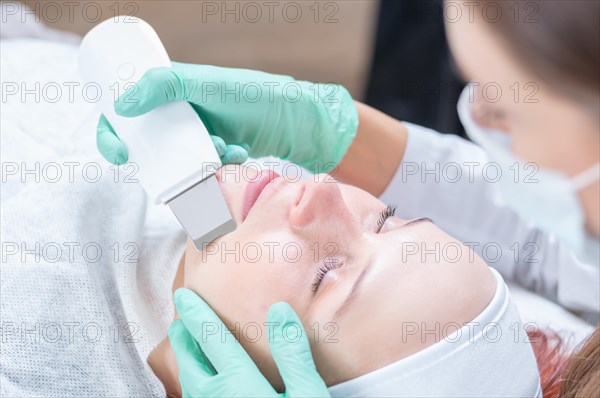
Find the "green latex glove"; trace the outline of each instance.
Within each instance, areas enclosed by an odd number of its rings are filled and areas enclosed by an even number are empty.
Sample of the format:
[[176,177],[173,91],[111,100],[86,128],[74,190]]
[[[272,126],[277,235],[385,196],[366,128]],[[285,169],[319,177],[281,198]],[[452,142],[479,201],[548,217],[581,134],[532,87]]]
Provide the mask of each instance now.
[[[269,327],[269,343],[273,357],[285,385],[285,393],[279,395],[261,373],[255,364],[235,338],[231,334],[224,338],[222,332],[226,326],[203,300],[190,290],[182,288],[175,292],[175,304],[181,320],[174,321],[168,332],[170,342],[175,352],[179,369],[179,379],[184,397],[330,397],[326,385],[317,372],[312,356],[306,334],[299,319],[288,303],[280,302],[271,306],[268,313],[268,322],[273,322],[274,327]],[[292,323],[299,324],[303,335],[298,339],[294,332],[299,329],[293,326],[286,330],[286,339],[282,333],[285,326]]]
[[[191,103],[211,134],[219,136],[227,143],[248,145],[252,157],[273,156],[288,160],[317,172],[329,171],[339,164],[354,139],[358,126],[358,114],[351,96],[343,86],[328,84],[316,84],[304,81],[297,81],[288,76],[274,75],[258,71],[189,64],[174,63],[172,68],[156,68],[147,72],[136,85],[132,86],[116,100],[115,109],[118,114],[127,117],[139,116],[169,101],[185,100]],[[101,152],[120,153],[118,140],[110,138],[98,144]]]

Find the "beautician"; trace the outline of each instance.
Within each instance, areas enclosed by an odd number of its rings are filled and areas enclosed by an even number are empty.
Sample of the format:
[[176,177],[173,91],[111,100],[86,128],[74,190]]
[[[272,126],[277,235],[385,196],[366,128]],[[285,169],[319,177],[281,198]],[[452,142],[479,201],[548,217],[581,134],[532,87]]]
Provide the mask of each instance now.
[[[533,0],[537,12],[528,19],[524,14],[515,19],[514,2],[494,2],[503,15],[492,22],[476,8],[470,21],[467,4],[462,4],[463,17],[445,24],[454,59],[465,80],[472,82],[464,91],[458,104],[459,114],[472,143],[396,120],[352,99],[344,87],[316,84],[255,71],[181,64],[148,72],[138,83],[136,101],[116,101],[116,112],[133,118],[169,101],[185,100],[192,104],[206,125],[226,163],[242,162],[248,157],[277,156],[318,172],[332,172],[338,180],[361,187],[388,202],[399,204],[400,217],[428,216],[450,234],[468,243],[487,260],[486,244],[493,243],[503,254],[490,263],[505,276],[589,319],[596,320],[599,312],[600,210],[600,116],[599,1],[565,2]],[[181,369],[180,379],[185,395],[276,395],[269,385],[239,345],[200,341],[202,320],[216,317],[207,305],[193,293],[183,290],[176,294],[176,304],[183,321],[175,321],[169,332]],[[295,344],[272,344],[272,353],[286,384],[286,396],[323,396],[329,394],[313,363],[306,337]],[[103,118],[98,126],[98,148],[108,162],[126,163],[128,152]],[[192,338],[196,339],[207,356],[226,356],[239,365],[216,376]],[[280,302],[270,309],[269,318],[299,323],[289,306]],[[256,86],[262,88],[261,96],[255,96]]]

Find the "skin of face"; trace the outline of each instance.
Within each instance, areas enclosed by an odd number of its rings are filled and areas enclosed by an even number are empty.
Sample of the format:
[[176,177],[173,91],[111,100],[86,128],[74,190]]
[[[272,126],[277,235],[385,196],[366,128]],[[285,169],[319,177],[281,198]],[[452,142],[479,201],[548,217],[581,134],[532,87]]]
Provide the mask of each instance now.
[[[306,330],[317,369],[328,385],[340,383],[404,358],[440,340],[477,316],[491,300],[495,291],[495,279],[484,262],[471,251],[428,221],[409,222],[395,217],[388,218],[378,233],[378,220],[386,205],[366,192],[354,187],[341,184],[328,175],[319,175],[309,180],[293,182],[284,177],[277,178],[267,185],[243,222],[241,210],[246,187],[256,181],[257,170],[250,168],[226,165],[218,175],[227,202],[238,225],[235,231],[214,241],[206,252],[197,252],[189,241],[184,258],[184,275],[174,287],[181,283],[201,296],[213,309],[237,338],[273,386],[282,391],[283,385],[269,351],[266,322],[268,307],[279,301],[286,301],[295,309]],[[177,377],[174,359],[166,339],[158,349],[167,353],[148,361],[166,385]],[[326,260],[338,267],[328,271],[317,288],[316,277]],[[350,301],[346,301],[357,279],[362,279]]]
[[[460,5],[463,11],[461,18],[446,18],[446,32],[454,59],[465,80],[478,83],[480,91],[487,90],[483,106],[478,106],[474,115],[484,113],[490,117],[477,120],[485,127],[495,128],[507,132],[511,137],[512,150],[517,157],[535,163],[540,167],[561,171],[569,176],[575,176],[600,161],[600,117],[598,113],[598,96],[595,102],[585,103],[559,91],[549,82],[542,81],[528,70],[494,29],[495,24],[486,22],[481,6],[474,8],[470,20],[468,1],[453,2],[453,6]],[[596,182],[580,191],[579,195],[586,217],[588,230],[600,237],[600,183]],[[506,15],[507,19],[515,15]]]

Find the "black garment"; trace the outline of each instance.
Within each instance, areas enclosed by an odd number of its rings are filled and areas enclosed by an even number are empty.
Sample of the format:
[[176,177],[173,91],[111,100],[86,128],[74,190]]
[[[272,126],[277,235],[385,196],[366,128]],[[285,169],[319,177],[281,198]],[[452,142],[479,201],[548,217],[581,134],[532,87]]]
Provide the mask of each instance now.
[[366,103],[400,120],[406,121],[432,128],[441,132],[453,133],[464,136],[464,132],[457,115],[456,108],[458,97],[464,85],[453,66],[445,34],[443,20],[443,0],[381,0],[374,56],[366,97]]

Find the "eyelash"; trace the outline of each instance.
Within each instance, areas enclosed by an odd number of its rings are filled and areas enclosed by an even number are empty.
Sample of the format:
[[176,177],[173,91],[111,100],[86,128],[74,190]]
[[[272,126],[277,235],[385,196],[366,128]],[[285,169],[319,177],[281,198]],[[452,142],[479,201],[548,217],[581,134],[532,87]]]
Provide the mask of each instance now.
[[343,265],[339,263],[337,259],[326,259],[323,264],[318,270],[314,280],[311,286],[311,291],[316,292],[326,274],[330,271],[341,267]]
[[[311,285],[311,291],[316,292],[326,274],[330,271],[341,267],[341,264],[338,264],[337,260],[332,259],[328,261],[326,260],[322,266],[318,270],[314,280]],[[389,205],[380,213],[377,223],[376,233],[379,233],[388,218],[393,216],[395,213],[397,207]]]
[[377,223],[376,233],[379,233],[383,227],[385,223],[388,218],[394,216],[396,210],[395,206],[388,205],[381,213]]

